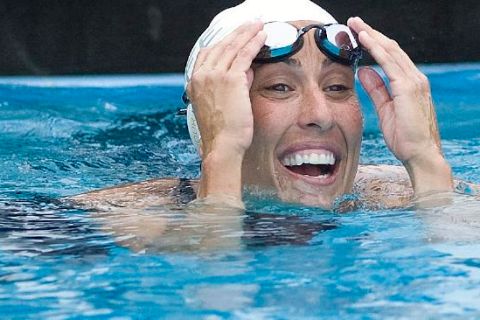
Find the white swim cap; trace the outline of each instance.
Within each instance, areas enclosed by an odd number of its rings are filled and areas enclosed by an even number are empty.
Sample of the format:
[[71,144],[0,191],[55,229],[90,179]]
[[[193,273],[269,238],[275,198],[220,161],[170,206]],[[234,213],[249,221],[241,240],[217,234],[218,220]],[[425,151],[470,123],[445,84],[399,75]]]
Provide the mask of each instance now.
[[[293,21],[306,20],[315,21],[323,24],[336,23],[337,21],[327,12],[319,6],[309,0],[246,0],[241,4],[223,11],[218,14],[212,21],[209,26],[198,39],[191,52],[185,70],[185,89],[191,78],[196,60],[200,49],[214,44],[219,42],[241,25],[246,22],[256,20],[260,20],[264,22],[281,21]],[[190,138],[198,151],[201,137],[191,103],[187,107],[187,122]]]

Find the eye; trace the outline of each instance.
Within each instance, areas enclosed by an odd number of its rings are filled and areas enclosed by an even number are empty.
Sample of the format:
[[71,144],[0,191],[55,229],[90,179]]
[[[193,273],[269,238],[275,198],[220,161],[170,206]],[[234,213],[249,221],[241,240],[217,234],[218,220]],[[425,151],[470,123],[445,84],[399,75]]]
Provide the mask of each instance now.
[[350,90],[350,88],[344,85],[340,84],[335,84],[326,87],[326,91],[333,92],[343,92],[349,90]]
[[267,87],[268,90],[279,92],[287,92],[292,91],[292,88],[285,84],[281,83],[277,84]]

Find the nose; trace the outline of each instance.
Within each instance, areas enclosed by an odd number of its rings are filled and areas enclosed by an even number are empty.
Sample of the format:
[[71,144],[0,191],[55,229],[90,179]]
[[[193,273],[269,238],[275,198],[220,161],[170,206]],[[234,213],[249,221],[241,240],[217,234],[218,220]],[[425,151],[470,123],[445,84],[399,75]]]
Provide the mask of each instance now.
[[314,128],[321,131],[329,131],[335,124],[334,110],[327,100],[324,93],[318,88],[306,90],[301,100],[302,106],[299,108],[298,121],[299,126],[305,129],[310,129]]

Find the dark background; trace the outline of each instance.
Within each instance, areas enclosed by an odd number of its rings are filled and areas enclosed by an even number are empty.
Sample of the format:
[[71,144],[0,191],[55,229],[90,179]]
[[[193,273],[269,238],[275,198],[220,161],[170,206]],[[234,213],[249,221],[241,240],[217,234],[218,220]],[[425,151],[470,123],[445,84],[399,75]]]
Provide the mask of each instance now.
[[[216,13],[223,9],[237,4],[242,1],[219,0],[211,1],[181,0],[2,0],[0,4],[0,53],[0,74],[7,75],[91,74],[108,73],[151,73],[183,71],[188,54],[196,39]],[[421,0],[417,1],[399,0],[328,0],[316,1],[343,23],[350,16],[357,15],[398,41],[416,63],[461,62],[477,62],[480,57],[480,0],[449,1],[445,0]]]

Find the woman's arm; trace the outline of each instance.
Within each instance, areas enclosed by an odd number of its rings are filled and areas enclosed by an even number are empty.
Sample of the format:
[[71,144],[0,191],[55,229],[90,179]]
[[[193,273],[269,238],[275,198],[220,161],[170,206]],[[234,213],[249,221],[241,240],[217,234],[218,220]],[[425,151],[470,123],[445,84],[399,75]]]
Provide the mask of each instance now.
[[426,76],[418,70],[405,52],[401,49],[397,43],[371,27],[357,17],[349,19],[348,25],[358,33],[361,44],[370,54],[384,71],[389,81],[390,92],[379,74],[371,68],[360,68],[358,75],[361,83],[373,102],[378,115],[381,130],[387,145],[392,152],[404,165],[409,175],[416,197],[437,192],[448,192],[453,191],[453,186],[451,170],[442,153],[435,112],[431,96],[429,82]]
[[266,38],[262,22],[249,22],[241,26],[223,40],[211,47],[201,49],[193,71],[191,80],[187,87],[187,93],[193,107],[201,136],[200,154],[202,159],[202,172],[199,185],[198,197],[199,201],[206,198],[210,201],[243,208],[242,195],[241,168],[245,152],[250,146],[253,136],[253,117],[249,93],[253,79],[252,62],[264,44]]

